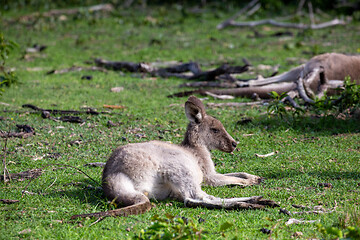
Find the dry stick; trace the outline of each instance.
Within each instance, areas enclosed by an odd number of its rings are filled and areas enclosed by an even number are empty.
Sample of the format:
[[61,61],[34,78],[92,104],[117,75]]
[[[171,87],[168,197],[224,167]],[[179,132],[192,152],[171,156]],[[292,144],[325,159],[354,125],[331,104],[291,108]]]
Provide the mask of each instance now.
[[206,81],[201,81],[199,82],[189,82],[182,84],[178,86],[179,88],[186,87],[205,88],[203,87],[210,88],[208,87],[215,88],[233,88],[237,87],[236,83],[230,82],[224,82]]
[[[5,140],[4,147],[3,151],[4,151],[3,161],[4,173],[4,183],[8,182],[7,181],[6,174],[6,171],[9,176],[9,182],[11,179],[11,177],[6,165],[6,161],[7,145],[8,137],[6,137]],[[10,132],[7,133],[10,134]]]
[[309,14],[310,20],[312,25],[315,25],[315,19],[313,11],[313,7],[311,1],[309,1],[308,4]]
[[347,23],[344,21],[336,18],[330,21],[321,23],[319,24],[310,24],[310,25],[299,23],[300,24],[294,23],[278,22],[278,21],[271,19],[266,19],[258,21],[242,22],[230,22],[229,25],[237,27],[253,27],[267,24],[279,27],[287,28],[304,29],[313,29],[313,30],[325,28],[334,26],[339,25],[344,25]]
[[301,0],[299,3],[298,7],[296,11],[296,15],[301,15],[302,10],[305,2],[307,0]]
[[97,11],[109,12],[113,11],[114,7],[110,4],[100,4],[98,5],[93,5],[95,6],[77,8],[67,9],[56,9],[41,13],[40,12],[36,12],[32,14],[23,16],[16,19],[15,20],[15,21],[26,22],[39,19],[41,17],[55,17],[63,15],[73,15],[79,13],[83,11],[91,12],[99,12]]
[[43,109],[31,104],[25,104],[21,106],[24,108],[30,108],[38,112],[43,112],[45,111],[50,113],[59,114],[91,114],[95,115],[102,114],[112,114],[108,112],[98,112],[90,108],[86,111],[68,110],[50,109]]
[[217,29],[219,29],[219,30],[224,28],[228,26],[230,23],[231,22],[241,15],[247,11],[256,4],[258,3],[258,0],[253,0],[243,8],[233,16],[232,17],[217,25]]
[[[42,170],[41,171],[47,167],[52,166],[61,166],[69,168],[71,168],[75,169],[80,172],[86,176],[91,180],[101,187],[101,184],[97,182],[97,181],[90,177],[90,176],[80,169],[76,167],[70,165],[64,164],[48,164],[38,170]],[[22,192],[21,198],[23,198],[24,195],[26,190],[30,184],[36,177],[35,178],[31,178],[28,184],[27,184]],[[41,175],[37,176],[38,177]]]
[[103,216],[101,217],[100,217],[95,221],[88,226],[89,227],[90,227],[101,221],[105,219],[105,217],[106,217],[108,216]]
[[62,74],[70,72],[90,71],[98,71],[105,72],[106,74],[107,70],[105,68],[94,66],[88,67],[72,66],[73,67],[62,69],[55,70],[57,69],[55,69],[50,71],[46,73],[47,75],[54,74]]
[[261,105],[269,101],[256,101],[254,102],[236,102],[218,103],[207,103],[207,106],[212,107],[225,107],[223,106],[230,107],[242,107],[246,106]]
[[252,9],[251,9],[246,13],[246,17],[248,17],[252,15],[261,8],[261,3],[256,4]]

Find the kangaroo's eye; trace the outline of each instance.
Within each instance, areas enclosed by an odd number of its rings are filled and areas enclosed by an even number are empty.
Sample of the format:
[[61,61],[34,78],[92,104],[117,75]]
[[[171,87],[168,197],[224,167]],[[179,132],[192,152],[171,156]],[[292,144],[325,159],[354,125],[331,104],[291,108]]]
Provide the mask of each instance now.
[[216,128],[211,128],[211,131],[214,133],[219,133],[220,130]]

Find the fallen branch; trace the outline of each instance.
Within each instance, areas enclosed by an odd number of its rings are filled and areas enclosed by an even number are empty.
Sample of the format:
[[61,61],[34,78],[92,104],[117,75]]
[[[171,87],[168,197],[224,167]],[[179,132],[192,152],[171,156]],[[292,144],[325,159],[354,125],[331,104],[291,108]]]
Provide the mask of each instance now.
[[106,74],[107,70],[104,68],[95,66],[87,67],[73,66],[73,67],[62,69],[56,70],[52,70],[46,73],[47,75],[54,74],[62,74],[70,72],[90,71],[98,71],[105,72]]
[[5,183],[8,181],[6,177],[6,174],[10,175],[9,176],[9,180],[11,180],[10,174],[7,168],[6,160],[7,150],[7,146],[8,136],[6,136],[4,145],[3,152],[4,153],[2,157],[3,157],[3,165],[4,171],[3,169],[4,176],[3,174],[2,178]]
[[98,115],[104,113],[109,113],[107,112],[98,112],[91,108],[89,108],[85,111],[69,110],[48,109],[43,109],[31,104],[25,104],[21,106],[24,108],[29,108],[41,113],[46,112],[56,114],[87,114]]
[[31,136],[35,134],[35,132],[33,128],[31,126],[27,125],[16,125],[16,127],[21,131],[19,132],[1,132],[0,130],[0,137],[6,139],[5,144],[6,144],[8,138],[13,137],[22,138],[26,138]]
[[[185,63],[173,66],[161,68],[154,68],[151,64],[143,63],[139,63],[119,61],[110,61],[98,58],[93,61],[99,67],[116,71],[124,71],[142,73],[148,73],[154,76],[158,76],[163,78],[174,77],[182,78],[190,80],[210,81],[214,81],[219,75],[238,73],[242,73],[248,70],[249,65],[245,64],[244,66],[230,66],[225,64],[213,70],[206,71],[202,71],[198,63],[194,62]],[[191,72],[193,75],[183,74],[185,72]]]
[[152,72],[152,69],[150,65],[145,63],[137,63],[121,61],[108,61],[103,59],[97,58],[94,61],[95,64],[99,67],[100,67],[111,70],[118,71],[138,72],[141,72],[148,73]]
[[217,25],[217,29],[221,30],[222,29],[226,27],[238,17],[242,15],[247,11],[258,3],[258,0],[253,0],[249,3],[243,8],[235,14],[235,15],[221,23]]
[[229,95],[217,95],[209,92],[205,92],[205,94],[214,98],[214,99],[218,99],[225,100],[234,99],[234,97]]
[[29,15],[22,16],[14,20],[13,22],[25,22],[25,23],[36,20],[42,17],[48,18],[51,17],[59,17],[63,15],[74,15],[83,12],[87,12],[91,13],[98,12],[104,12],[106,13],[111,12],[115,9],[114,8],[111,4],[98,4],[100,5],[96,5],[88,7],[84,7],[68,9],[56,9],[45,12],[36,12]]
[[298,23],[300,24],[295,23],[279,22],[275,20],[271,19],[267,19],[263,20],[246,22],[235,22],[233,21],[229,22],[228,26],[241,27],[253,27],[261,25],[267,25],[265,24],[272,25],[278,27],[288,28],[303,29],[313,29],[313,30],[325,28],[334,26],[339,25],[345,25],[346,23],[345,21],[338,19],[334,19],[330,21],[318,24],[306,24]]
[[[42,169],[33,169],[25,171],[18,173],[12,173],[7,177],[11,178],[11,180],[23,181],[27,179],[31,179],[39,177],[43,172],[42,173]],[[1,179],[4,179],[4,176],[1,175]]]
[[263,105],[263,104],[268,101],[256,101],[252,102],[236,102],[218,103],[207,103],[207,106],[210,107],[241,107],[248,106],[259,105]]
[[1,202],[5,204],[11,204],[21,202],[19,200],[5,199],[0,199],[0,203]]
[[202,88],[236,88],[237,86],[235,82],[224,82],[206,81],[202,81],[198,82],[190,82],[182,84],[178,86],[180,88],[185,87]]

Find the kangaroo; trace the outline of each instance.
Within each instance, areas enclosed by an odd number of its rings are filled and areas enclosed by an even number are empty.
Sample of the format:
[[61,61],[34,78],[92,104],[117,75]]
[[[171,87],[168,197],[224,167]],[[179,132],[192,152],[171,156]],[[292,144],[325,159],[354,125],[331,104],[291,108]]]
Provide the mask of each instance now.
[[254,93],[258,94],[261,98],[269,98],[268,92],[275,91],[279,93],[297,90],[300,96],[307,102],[313,103],[313,98],[323,96],[325,91],[330,95],[335,93],[334,89],[343,86],[344,79],[348,76],[358,84],[360,84],[360,56],[353,56],[336,53],[326,53],[314,57],[305,64],[292,69],[289,71],[277,76],[256,80],[251,80],[245,83],[239,81],[238,84],[239,88],[219,90],[212,90],[209,92],[216,94],[228,94],[238,96],[242,96],[251,97]]
[[230,153],[236,148],[237,143],[228,133],[220,121],[211,116],[207,115],[203,103],[196,97],[190,96],[185,104],[185,113],[189,121],[183,142],[179,145],[158,141],[129,144],[117,148],[111,155],[104,168],[102,179],[102,186],[106,197],[117,204],[125,207],[105,212],[76,215],[71,218],[94,216],[125,216],[133,214],[141,214],[151,209],[150,199],[162,200],[170,198],[185,202],[185,206],[190,207],[222,208],[231,209],[274,207],[276,203],[270,200],[264,200],[258,196],[250,197],[222,199],[208,194],[201,189],[202,182],[211,186],[235,185],[246,186],[260,183],[262,178],[244,172],[224,174],[217,173],[209,151],[215,149],[225,152]]

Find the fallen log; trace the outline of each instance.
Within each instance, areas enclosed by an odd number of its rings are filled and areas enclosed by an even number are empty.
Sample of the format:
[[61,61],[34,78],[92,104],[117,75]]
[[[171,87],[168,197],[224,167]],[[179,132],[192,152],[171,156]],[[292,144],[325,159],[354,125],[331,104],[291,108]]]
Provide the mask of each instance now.
[[74,15],[83,12],[87,12],[91,13],[98,12],[104,12],[106,13],[111,12],[115,9],[114,8],[112,4],[101,4],[97,5],[94,5],[89,7],[85,7],[66,9],[55,9],[45,12],[36,12],[28,15],[22,16],[14,20],[13,22],[25,22],[25,23],[36,20],[37,19],[43,17],[47,18],[52,17],[59,17],[63,15]]
[[256,21],[242,22],[238,22],[232,21],[226,26],[241,27],[253,27],[263,25],[270,25],[278,27],[288,28],[303,29],[303,30],[310,29],[314,30],[319,29],[321,29],[338,25],[344,25],[347,23],[343,20],[337,19],[330,20],[332,21],[325,22],[318,24],[311,24],[295,23],[281,22],[271,19],[265,19],[263,20]]
[[[110,61],[98,58],[93,61],[99,67],[100,67],[116,71],[123,71],[141,73],[148,73],[154,76],[158,76],[163,78],[174,77],[182,78],[190,80],[213,81],[219,76],[227,74],[241,73],[246,72],[249,68],[248,64],[241,66],[232,66],[225,64],[213,70],[206,71],[202,71],[199,64],[195,62],[184,63],[177,65],[168,67],[160,68],[153,67],[151,64],[143,63],[139,63],[120,61]],[[182,74],[186,72],[191,72],[193,75]],[[229,79],[229,77],[226,78]]]
[[34,135],[35,133],[35,131],[31,126],[27,125],[16,125],[16,126],[20,132],[1,132],[0,130],[0,137],[3,138],[17,137],[18,138],[26,138]]

